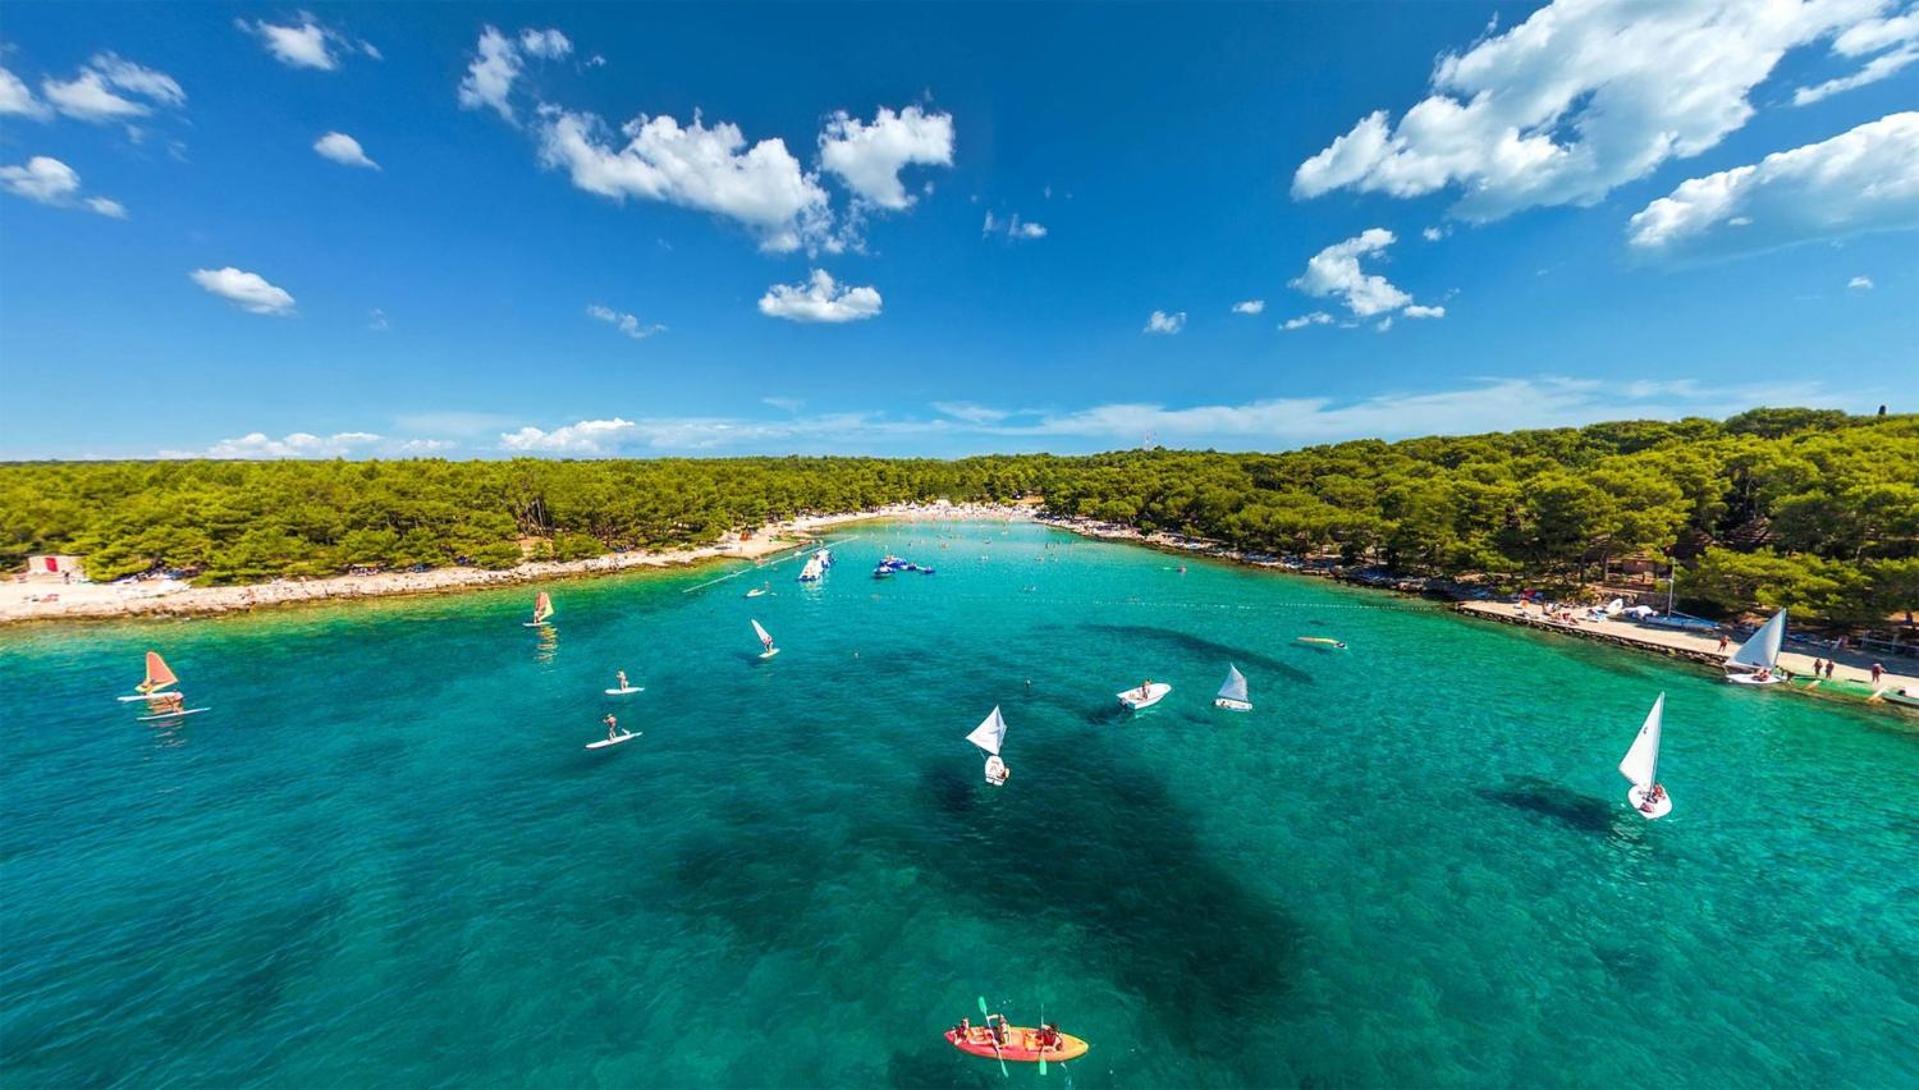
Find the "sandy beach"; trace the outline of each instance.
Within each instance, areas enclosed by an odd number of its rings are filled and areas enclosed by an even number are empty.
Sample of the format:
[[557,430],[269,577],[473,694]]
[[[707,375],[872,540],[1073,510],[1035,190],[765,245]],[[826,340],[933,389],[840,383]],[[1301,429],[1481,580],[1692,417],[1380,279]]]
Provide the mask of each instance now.
[[761,560],[804,546],[832,527],[875,519],[932,520],[1031,518],[1029,506],[974,504],[898,504],[857,512],[806,516],[779,522],[705,546],[666,551],[613,553],[572,562],[530,562],[505,570],[454,567],[415,572],[394,571],[234,586],[200,587],[169,579],[69,584],[45,577],[0,583],[0,624],[52,620],[204,616],[310,603],[418,594],[433,594],[726,560]]

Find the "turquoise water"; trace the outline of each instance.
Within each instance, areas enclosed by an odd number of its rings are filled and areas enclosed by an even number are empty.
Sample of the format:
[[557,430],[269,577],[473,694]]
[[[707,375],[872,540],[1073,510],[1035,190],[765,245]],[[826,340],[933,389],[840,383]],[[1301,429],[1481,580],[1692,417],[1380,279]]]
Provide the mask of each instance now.
[[[728,568],[555,584],[556,638],[521,627],[531,590],[193,622],[16,630],[0,641],[0,1081],[9,1087],[340,1086],[1595,1086],[1909,1086],[1919,1079],[1919,734],[1912,722],[1729,685],[1660,661],[1450,616],[1427,605],[1295,578],[1176,559],[1024,525],[873,525],[847,534],[824,587],[799,588],[793,563],[690,591]],[[1021,1023],[1045,1016],[1094,1044],[1087,1058],[1047,1073],[959,1056],[938,1035],[983,997]],[[1677,806],[1658,824],[1629,813],[1614,767],[1657,692],[1668,692],[1663,775]],[[156,731],[110,697],[129,690],[147,646],[162,648],[204,714]],[[1005,708],[1010,784],[990,789],[964,736],[997,703]],[[1111,695],[1148,675],[1176,686],[1161,707],[1122,721]],[[1238,717],[1209,706],[1230,659],[1250,677],[1256,711]],[[609,709],[644,735],[612,751],[585,752]],[[887,548],[939,567],[937,576],[867,577]],[[1332,633],[1353,645],[1343,656],[1293,646],[1298,633]],[[748,617],[770,627],[784,653],[761,664]],[[645,694],[601,697],[622,665]],[[763,577],[774,595],[741,599]]]

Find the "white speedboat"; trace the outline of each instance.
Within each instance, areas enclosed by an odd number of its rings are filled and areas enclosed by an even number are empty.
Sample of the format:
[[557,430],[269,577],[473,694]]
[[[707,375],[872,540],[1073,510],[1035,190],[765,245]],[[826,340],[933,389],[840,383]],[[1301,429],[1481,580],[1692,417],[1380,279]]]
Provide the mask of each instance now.
[[1127,690],[1116,694],[1121,705],[1133,711],[1139,711],[1157,704],[1171,691],[1171,685],[1166,683],[1147,682],[1136,688]]

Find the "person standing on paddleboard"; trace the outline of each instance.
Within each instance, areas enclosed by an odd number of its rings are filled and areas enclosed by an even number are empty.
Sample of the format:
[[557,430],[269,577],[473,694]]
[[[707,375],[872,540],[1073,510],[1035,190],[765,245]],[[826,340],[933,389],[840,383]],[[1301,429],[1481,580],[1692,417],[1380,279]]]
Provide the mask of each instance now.
[[616,671],[616,676],[618,683],[618,688],[623,691],[629,688],[628,678],[623,670]]
[[603,721],[607,727],[607,736],[609,741],[616,740],[619,735],[617,719],[613,714],[610,713],[603,717]]

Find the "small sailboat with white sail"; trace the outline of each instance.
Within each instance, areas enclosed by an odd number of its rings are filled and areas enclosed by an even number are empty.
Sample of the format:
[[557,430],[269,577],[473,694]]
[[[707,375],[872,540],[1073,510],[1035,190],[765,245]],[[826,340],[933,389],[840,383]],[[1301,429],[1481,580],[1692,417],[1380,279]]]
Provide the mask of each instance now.
[[1663,715],[1664,695],[1663,691],[1656,700],[1630,748],[1618,767],[1622,775],[1632,784],[1627,796],[1629,804],[1648,821],[1665,816],[1672,808],[1671,798],[1657,779]]
[[1007,727],[999,706],[995,706],[987,716],[965,739],[988,754],[984,767],[984,776],[987,783],[993,786],[1002,786],[1010,776],[1010,771],[1000,755]]
[[1139,711],[1157,704],[1171,691],[1171,685],[1166,683],[1157,683],[1146,678],[1139,687],[1123,691],[1116,694],[1120,704],[1132,711]]
[[764,649],[759,658],[763,660],[770,659],[778,654],[779,650],[775,645],[773,638],[770,634],[756,619],[752,619],[751,624]]
[[156,651],[148,651],[145,655],[145,678],[137,685],[135,694],[116,697],[120,702],[158,701],[169,687],[178,684],[178,678]]
[[554,615],[555,611],[548,593],[541,590],[536,597],[531,621],[522,623],[524,627],[535,628],[544,628],[551,627],[551,619]]
[[1249,697],[1247,678],[1233,664],[1229,664],[1229,672],[1217,694],[1214,703],[1215,707],[1227,710],[1246,712],[1252,709]]
[[1787,611],[1782,608],[1727,658],[1723,667],[1727,682],[1748,685],[1766,685],[1779,683],[1784,679],[1776,673],[1776,662],[1785,638]]

